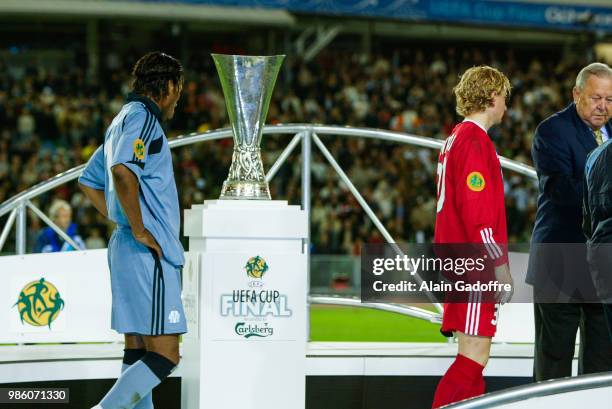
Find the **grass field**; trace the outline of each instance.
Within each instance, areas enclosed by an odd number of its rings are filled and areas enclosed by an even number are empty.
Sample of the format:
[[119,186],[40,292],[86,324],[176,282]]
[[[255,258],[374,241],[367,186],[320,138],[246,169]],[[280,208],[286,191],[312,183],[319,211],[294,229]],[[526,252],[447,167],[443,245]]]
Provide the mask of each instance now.
[[[439,333],[439,326],[422,320],[388,312],[358,308],[331,306],[320,306],[312,305],[310,311],[310,340],[324,342],[446,342],[446,338]],[[16,345],[14,344],[0,344],[1,345]]]
[[388,312],[347,307],[325,306],[311,306],[310,313],[310,341],[343,342],[446,342],[446,338],[439,333],[439,326],[422,320]]

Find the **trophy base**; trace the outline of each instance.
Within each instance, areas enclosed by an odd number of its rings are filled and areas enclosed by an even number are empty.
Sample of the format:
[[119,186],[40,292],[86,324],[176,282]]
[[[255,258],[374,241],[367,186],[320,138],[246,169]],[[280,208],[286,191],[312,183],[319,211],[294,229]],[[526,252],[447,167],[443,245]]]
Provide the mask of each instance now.
[[226,181],[223,184],[222,190],[219,200],[271,200],[268,184],[266,182],[250,181]]

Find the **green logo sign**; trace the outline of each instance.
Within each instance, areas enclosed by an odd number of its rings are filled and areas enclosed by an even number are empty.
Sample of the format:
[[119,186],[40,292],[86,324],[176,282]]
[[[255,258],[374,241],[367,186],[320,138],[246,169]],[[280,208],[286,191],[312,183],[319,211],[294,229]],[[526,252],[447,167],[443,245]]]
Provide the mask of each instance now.
[[255,279],[261,279],[269,267],[265,260],[261,256],[256,256],[249,259],[244,267],[246,271],[248,276]]
[[58,316],[65,304],[61,297],[56,287],[51,283],[42,278],[40,280],[31,282],[25,285],[20,292],[18,300],[13,306],[17,306],[22,324],[26,323],[33,326],[47,326],[51,329],[51,324]]

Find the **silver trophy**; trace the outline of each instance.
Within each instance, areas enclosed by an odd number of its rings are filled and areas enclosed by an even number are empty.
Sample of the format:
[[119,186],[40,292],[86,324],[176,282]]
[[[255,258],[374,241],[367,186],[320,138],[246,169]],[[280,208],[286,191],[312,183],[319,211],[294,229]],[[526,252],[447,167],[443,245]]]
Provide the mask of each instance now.
[[230,121],[233,132],[234,146],[232,161],[228,177],[223,184],[220,199],[244,199],[271,200],[268,184],[265,179],[260,149],[262,133],[276,79],[285,56],[281,55],[271,56],[245,56],[212,54],[213,59],[219,75]]

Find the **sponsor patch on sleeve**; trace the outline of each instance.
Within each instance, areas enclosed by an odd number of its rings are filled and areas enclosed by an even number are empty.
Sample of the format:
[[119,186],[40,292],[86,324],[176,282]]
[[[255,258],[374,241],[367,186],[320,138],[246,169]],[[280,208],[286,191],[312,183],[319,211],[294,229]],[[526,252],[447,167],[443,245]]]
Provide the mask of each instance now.
[[485,187],[485,180],[483,176],[480,172],[475,171],[468,174],[466,181],[468,188],[472,191],[478,192],[482,191]]
[[145,145],[142,139],[138,138],[134,141],[133,148],[134,154],[137,159],[141,161],[144,159],[145,155]]

